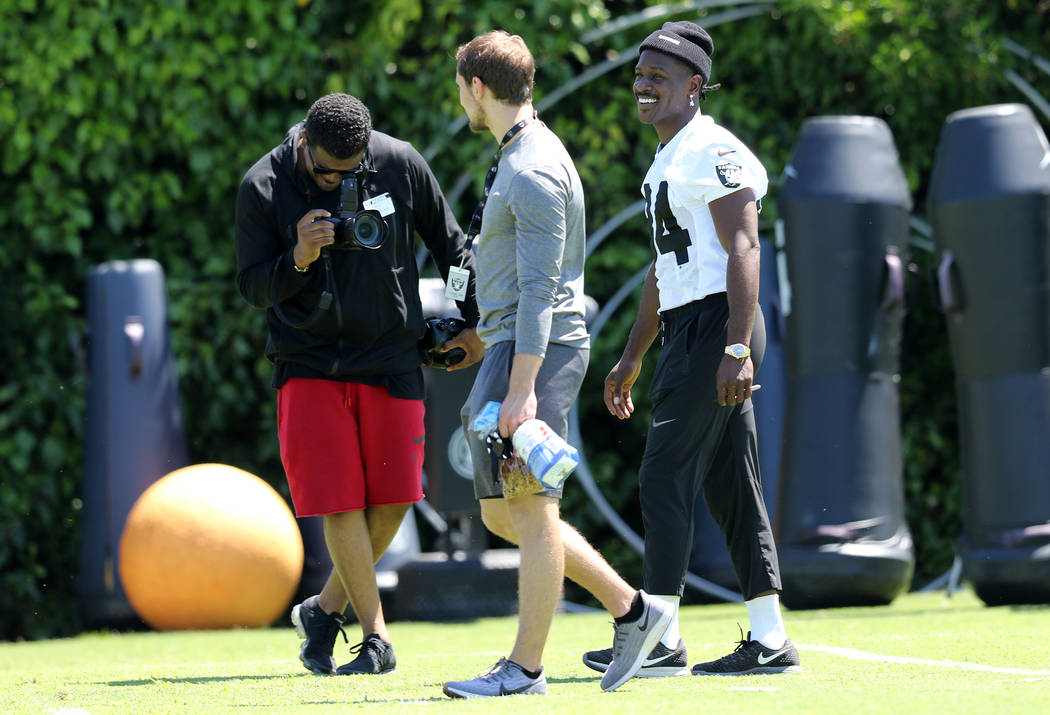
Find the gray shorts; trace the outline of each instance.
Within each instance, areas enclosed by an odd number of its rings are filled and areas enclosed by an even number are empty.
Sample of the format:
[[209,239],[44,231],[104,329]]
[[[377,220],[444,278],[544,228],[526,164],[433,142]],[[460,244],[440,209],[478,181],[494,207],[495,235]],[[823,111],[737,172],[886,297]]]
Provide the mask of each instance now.
[[[502,486],[493,474],[493,464],[483,436],[468,429],[474,417],[489,401],[503,401],[507,393],[515,345],[513,341],[502,341],[488,348],[470,393],[461,411],[461,419],[470,449],[473,467],[475,493],[478,499],[503,497]],[[576,348],[553,343],[548,345],[546,354],[536,379],[537,418],[544,421],[564,439],[568,436],[568,415],[580,389],[589,360],[589,348]],[[541,494],[557,498],[561,498],[562,488],[543,490]]]

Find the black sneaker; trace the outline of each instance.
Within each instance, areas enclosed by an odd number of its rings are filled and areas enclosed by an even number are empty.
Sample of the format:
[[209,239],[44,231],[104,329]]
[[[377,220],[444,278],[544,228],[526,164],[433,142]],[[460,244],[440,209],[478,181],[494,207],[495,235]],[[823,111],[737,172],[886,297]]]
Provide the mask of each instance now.
[[363,641],[350,648],[350,654],[358,653],[357,657],[350,662],[339,667],[335,671],[337,675],[376,674],[386,674],[394,671],[396,667],[396,658],[391,644],[385,641],[376,634],[372,634]]
[[291,619],[300,638],[304,639],[300,652],[300,659],[304,666],[313,673],[327,675],[335,672],[336,666],[333,653],[336,636],[340,632],[348,644],[348,639],[342,627],[344,620],[342,614],[328,614],[319,606],[319,595],[308,597],[304,602],[293,607],[291,614]]
[[[680,638],[676,649],[671,649],[660,642],[654,647],[634,677],[668,677],[688,674],[688,663],[686,647],[683,639]],[[584,654],[583,663],[590,668],[599,672],[606,672],[613,658],[613,652],[612,648],[598,650],[590,651]]]
[[737,648],[731,653],[717,660],[694,665],[691,670],[692,675],[724,675],[773,674],[797,672],[801,670],[799,656],[797,650],[790,640],[786,640],[780,649],[771,649],[756,641],[750,640],[751,633],[748,631],[747,638],[739,641]]

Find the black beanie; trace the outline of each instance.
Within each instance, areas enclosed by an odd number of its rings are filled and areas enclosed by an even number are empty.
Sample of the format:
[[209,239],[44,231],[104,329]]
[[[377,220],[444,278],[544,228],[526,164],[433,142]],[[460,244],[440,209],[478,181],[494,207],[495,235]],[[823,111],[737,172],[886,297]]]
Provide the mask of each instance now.
[[713,40],[704,29],[692,22],[686,21],[665,22],[662,27],[648,36],[640,45],[639,52],[649,49],[669,55],[685,63],[702,77],[705,86],[708,82],[711,71],[711,60],[710,56],[713,52]]

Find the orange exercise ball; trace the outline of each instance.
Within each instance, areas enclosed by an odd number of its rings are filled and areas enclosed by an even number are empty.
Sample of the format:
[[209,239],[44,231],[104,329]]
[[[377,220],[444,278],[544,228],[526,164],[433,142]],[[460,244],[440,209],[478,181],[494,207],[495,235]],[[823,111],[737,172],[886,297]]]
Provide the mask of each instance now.
[[278,493],[263,480],[246,471],[223,464],[198,464],[174,471],[153,484],[140,496],[129,513],[119,544],[119,573],[127,598],[138,615],[154,629],[167,630],[261,627],[272,624],[288,607],[301,579],[304,556],[301,536],[293,514]]

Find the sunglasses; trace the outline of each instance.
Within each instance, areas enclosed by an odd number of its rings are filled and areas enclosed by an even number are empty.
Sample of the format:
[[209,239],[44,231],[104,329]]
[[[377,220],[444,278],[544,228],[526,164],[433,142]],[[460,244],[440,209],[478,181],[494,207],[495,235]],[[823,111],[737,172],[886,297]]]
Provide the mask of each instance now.
[[345,170],[331,169],[323,166],[317,162],[314,156],[309,142],[305,143],[307,153],[312,165],[312,170],[314,174],[330,176],[338,174],[342,178],[356,174],[359,169]]

